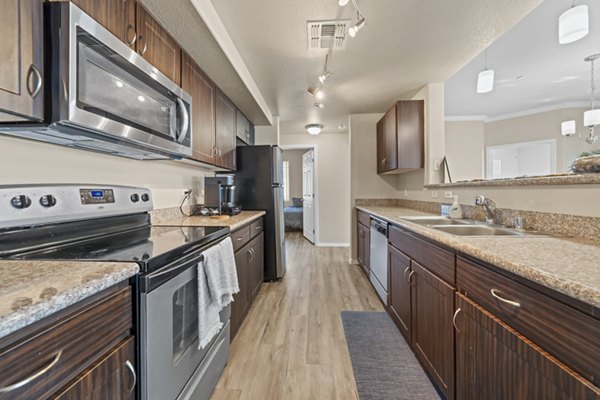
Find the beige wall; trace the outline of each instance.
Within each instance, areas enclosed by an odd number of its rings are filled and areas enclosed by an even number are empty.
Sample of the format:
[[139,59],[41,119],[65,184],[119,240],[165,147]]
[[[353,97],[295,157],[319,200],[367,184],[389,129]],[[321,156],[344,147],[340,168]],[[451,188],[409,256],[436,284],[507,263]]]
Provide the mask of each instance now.
[[73,149],[66,147],[4,136],[0,136],[0,184],[92,183],[99,184],[131,185],[149,188],[152,192],[155,208],[177,207],[183,198],[183,192],[187,187],[194,191],[194,203],[201,203],[203,199],[203,176],[212,172],[207,169],[172,161],[140,161],[91,152]]
[[349,135],[345,133],[332,133],[313,136],[306,133],[282,133],[279,138],[281,146],[298,146],[303,145],[314,146],[316,153],[316,175],[317,185],[316,189],[318,218],[317,235],[316,239],[317,245],[348,245],[350,241],[350,221],[348,217],[350,213],[350,158]]
[[484,179],[484,149],[485,145],[484,140],[484,123],[481,121],[462,121],[458,122],[445,122],[445,151],[452,180],[455,182],[463,180]]
[[273,125],[269,126],[255,126],[255,145],[274,145],[278,144],[279,140],[279,131],[280,127],[279,122],[279,117],[274,117],[273,121]]
[[283,160],[289,162],[289,180],[288,184],[290,192],[290,199],[284,204],[287,206],[292,204],[292,198],[297,197],[302,198],[303,194],[302,169],[302,160],[303,154],[308,150],[304,149],[297,150],[283,150]]

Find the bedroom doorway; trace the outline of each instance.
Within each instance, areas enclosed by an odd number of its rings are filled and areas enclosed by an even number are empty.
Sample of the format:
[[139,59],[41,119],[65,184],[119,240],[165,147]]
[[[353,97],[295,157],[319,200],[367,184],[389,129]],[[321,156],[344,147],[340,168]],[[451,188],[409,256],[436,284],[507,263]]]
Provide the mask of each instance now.
[[315,150],[312,146],[298,145],[296,146],[281,146],[283,151],[284,193],[284,215],[286,235],[294,235],[300,238],[304,238],[314,245],[318,237],[317,210],[316,175]]

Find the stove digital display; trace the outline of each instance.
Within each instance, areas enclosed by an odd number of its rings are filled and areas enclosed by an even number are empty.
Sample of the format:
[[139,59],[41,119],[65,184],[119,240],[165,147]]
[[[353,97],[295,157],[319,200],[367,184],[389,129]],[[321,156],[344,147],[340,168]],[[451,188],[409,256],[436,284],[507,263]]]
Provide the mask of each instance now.
[[86,205],[91,204],[100,204],[113,203],[115,202],[114,193],[113,189],[80,189],[80,195],[82,204]]

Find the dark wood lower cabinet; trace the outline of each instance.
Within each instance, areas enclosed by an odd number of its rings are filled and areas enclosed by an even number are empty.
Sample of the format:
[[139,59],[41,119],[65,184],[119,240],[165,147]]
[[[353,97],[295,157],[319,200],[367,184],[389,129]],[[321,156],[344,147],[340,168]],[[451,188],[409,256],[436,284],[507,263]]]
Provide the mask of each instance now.
[[412,343],[411,303],[411,288],[409,278],[411,272],[410,259],[400,251],[391,246],[388,246],[389,280],[390,284],[389,289],[389,311],[393,319],[408,343]]
[[249,268],[249,276],[250,298],[252,302],[256,298],[264,280],[264,251],[262,250],[264,247],[264,234],[262,232],[250,242],[250,249],[252,253]]
[[357,225],[357,259],[361,267],[368,277],[370,270],[370,229],[359,222]]
[[411,261],[412,273],[410,279],[412,286],[412,342],[414,351],[441,391],[447,399],[454,399],[454,337],[452,321],[454,309],[454,297],[455,289],[414,261]]
[[537,346],[476,304],[461,294],[456,294],[456,306],[459,311],[456,318],[456,397],[461,400],[531,400],[535,399],[552,400],[566,399],[579,400],[600,399],[600,389],[583,379]]
[[56,400],[124,400],[135,399],[137,379],[135,368],[135,342],[132,336],[119,345],[95,365],[86,371],[71,384],[55,397]]

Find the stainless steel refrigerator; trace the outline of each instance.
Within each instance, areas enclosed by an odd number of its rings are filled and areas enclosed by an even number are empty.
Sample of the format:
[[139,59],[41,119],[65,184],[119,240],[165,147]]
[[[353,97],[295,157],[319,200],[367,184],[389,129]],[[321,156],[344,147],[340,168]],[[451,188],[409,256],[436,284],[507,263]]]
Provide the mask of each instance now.
[[244,210],[263,210],[267,212],[264,218],[265,250],[265,280],[272,281],[282,278],[286,270],[284,219],[284,199],[282,150],[278,146],[263,145],[259,146],[242,146],[237,148],[237,171],[234,175],[237,189],[237,200]]

